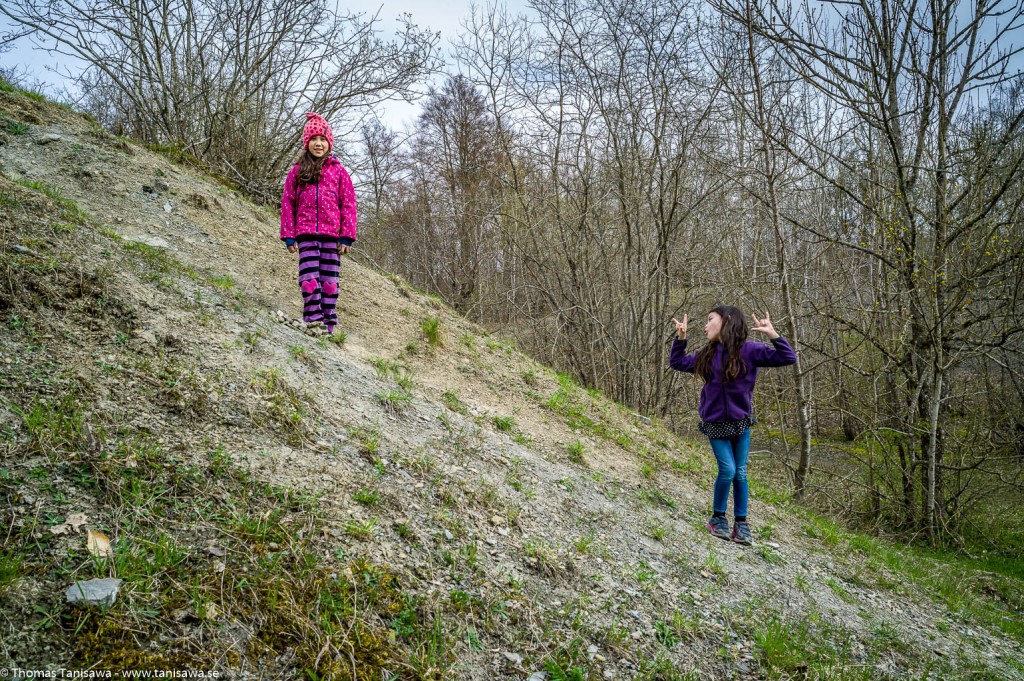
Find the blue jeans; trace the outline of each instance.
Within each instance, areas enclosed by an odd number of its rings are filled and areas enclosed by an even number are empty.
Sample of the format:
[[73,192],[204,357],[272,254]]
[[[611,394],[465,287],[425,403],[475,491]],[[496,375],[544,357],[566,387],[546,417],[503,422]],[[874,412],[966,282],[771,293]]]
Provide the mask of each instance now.
[[714,487],[713,510],[718,513],[725,513],[727,509],[730,487],[734,490],[734,516],[747,516],[749,489],[746,471],[749,454],[750,432],[749,428],[734,439],[709,439],[718,464],[718,474]]

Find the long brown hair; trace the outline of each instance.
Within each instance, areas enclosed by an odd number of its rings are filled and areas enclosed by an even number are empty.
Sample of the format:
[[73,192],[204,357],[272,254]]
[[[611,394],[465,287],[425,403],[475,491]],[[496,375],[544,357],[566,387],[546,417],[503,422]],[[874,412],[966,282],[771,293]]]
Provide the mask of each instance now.
[[299,172],[297,178],[299,185],[317,184],[320,180],[323,167],[331,153],[329,152],[318,158],[312,155],[307,148],[300,155],[297,160],[299,167]]
[[738,307],[721,305],[710,310],[722,318],[722,326],[717,340],[709,343],[698,352],[695,361],[695,372],[703,378],[706,384],[712,380],[712,359],[720,342],[724,347],[727,359],[725,364],[724,382],[732,382],[746,373],[747,368],[741,357],[740,350],[749,335],[744,314]]

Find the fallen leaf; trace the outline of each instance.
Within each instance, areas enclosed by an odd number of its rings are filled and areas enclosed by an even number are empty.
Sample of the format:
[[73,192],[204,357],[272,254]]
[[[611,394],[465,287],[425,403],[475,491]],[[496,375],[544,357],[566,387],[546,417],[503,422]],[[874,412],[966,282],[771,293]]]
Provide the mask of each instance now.
[[87,538],[87,546],[90,553],[94,556],[112,558],[114,557],[114,553],[110,543],[110,539],[104,533],[89,530]]
[[77,533],[83,525],[87,523],[87,516],[83,513],[74,513],[69,515],[66,521],[66,524],[70,524],[71,528]]
[[83,513],[73,513],[66,519],[64,523],[49,528],[50,532],[55,535],[62,535],[71,531],[78,532],[82,526],[87,522],[87,516]]

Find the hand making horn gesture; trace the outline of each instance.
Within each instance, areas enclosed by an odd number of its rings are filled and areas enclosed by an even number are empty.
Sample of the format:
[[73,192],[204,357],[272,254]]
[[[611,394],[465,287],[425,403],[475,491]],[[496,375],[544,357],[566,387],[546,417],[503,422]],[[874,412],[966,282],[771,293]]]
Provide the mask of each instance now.
[[683,322],[681,322],[674,318],[672,320],[675,325],[677,338],[680,340],[686,340],[688,321],[688,315],[684,314]]
[[778,338],[780,335],[774,328],[768,311],[766,311],[763,318],[759,320],[755,313],[751,315],[754,323],[752,330],[764,333],[771,339]]

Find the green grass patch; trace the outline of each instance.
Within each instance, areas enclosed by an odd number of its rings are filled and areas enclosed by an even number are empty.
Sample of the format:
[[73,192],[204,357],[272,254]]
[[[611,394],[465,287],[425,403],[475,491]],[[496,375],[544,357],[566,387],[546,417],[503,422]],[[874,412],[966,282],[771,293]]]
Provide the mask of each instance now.
[[401,389],[407,392],[411,392],[415,386],[414,375],[412,371],[405,368],[404,370],[397,372],[395,376],[395,382]]
[[38,398],[23,410],[15,406],[15,411],[20,415],[28,436],[27,446],[32,451],[51,458],[65,456],[72,454],[80,449],[83,436],[84,415],[80,396],[72,390],[55,396]]
[[359,490],[353,494],[353,499],[359,504],[370,507],[378,505],[381,500],[379,493],[373,489],[365,488]]
[[[21,88],[0,77],[0,92],[12,94],[19,94],[39,103],[42,103],[50,101],[42,93]],[[60,106],[67,108],[65,105],[60,104]]]
[[497,416],[492,417],[492,423],[499,432],[507,433],[512,431],[515,427],[515,419],[510,416]]
[[578,439],[567,446],[568,461],[581,465],[585,465],[585,460],[584,456],[585,450],[583,443]]
[[762,671],[768,679],[814,678],[821,679],[834,679],[840,681],[867,680],[872,678],[872,666],[855,663],[850,657],[853,640],[852,634],[846,630],[824,624],[819,618],[784,619],[776,614],[756,628],[753,634]]
[[24,561],[24,556],[13,548],[0,551],[0,594],[21,578]]
[[232,289],[235,285],[231,276],[227,274],[210,277],[209,282],[214,286],[221,289],[228,290]]
[[831,519],[816,515],[811,515],[809,519],[803,524],[803,530],[808,536],[821,542],[825,545],[831,547],[836,547],[848,537],[847,532],[835,521]]
[[410,393],[401,389],[393,389],[377,393],[376,398],[378,402],[390,412],[396,414],[403,414],[412,406],[412,397]]
[[448,389],[443,392],[441,398],[445,406],[452,411],[465,416],[468,412],[468,408],[461,400],[456,391]]
[[833,593],[834,593],[844,602],[848,604],[854,604],[856,601],[849,593],[844,585],[837,580],[831,577],[825,579],[825,583]]
[[361,428],[353,432],[353,436],[357,443],[360,453],[370,458],[375,458],[380,450],[380,445],[381,435],[378,430]]
[[57,188],[38,181],[33,181],[22,179],[17,179],[16,182],[25,187],[41,193],[57,204],[61,211],[63,216],[79,224],[84,225],[89,222],[89,216],[73,201],[64,197]]
[[144,243],[124,240],[121,244],[124,250],[139,257],[148,268],[160,274],[183,274],[194,280],[198,278],[197,273],[190,267],[182,264],[169,255],[166,249],[152,246]]
[[377,522],[376,518],[371,518],[363,522],[352,520],[344,524],[344,530],[346,534],[360,541],[368,541],[374,536],[376,528]]
[[919,586],[934,600],[959,615],[998,629],[1024,644],[1024,619],[1018,615],[1024,608],[1024,582],[1015,576],[980,570],[976,561],[944,551],[936,551],[917,546],[899,547],[888,541],[844,529],[836,521],[805,511],[803,529],[807,535],[820,541],[833,553],[843,553],[846,549],[861,552],[867,559],[868,570],[860,573],[858,579],[873,581],[875,586],[901,591],[908,582]]
[[782,507],[787,506],[791,499],[791,495],[786,485],[776,483],[776,482],[755,477],[749,477],[749,483],[750,493],[751,497],[764,503]]
[[421,328],[423,335],[431,347],[438,347],[443,344],[443,340],[440,329],[440,320],[436,317],[425,317],[421,323]]
[[635,451],[636,444],[632,437],[622,430],[610,425],[607,413],[592,416],[588,405],[581,396],[582,392],[570,376],[563,374],[556,374],[560,386],[558,390],[541,403],[543,407],[561,416],[570,428],[579,430],[616,444],[626,451]]
[[26,134],[29,130],[29,125],[21,121],[7,120],[3,127],[4,131],[15,136],[20,136]]

